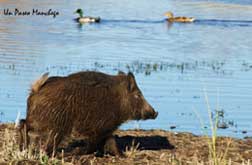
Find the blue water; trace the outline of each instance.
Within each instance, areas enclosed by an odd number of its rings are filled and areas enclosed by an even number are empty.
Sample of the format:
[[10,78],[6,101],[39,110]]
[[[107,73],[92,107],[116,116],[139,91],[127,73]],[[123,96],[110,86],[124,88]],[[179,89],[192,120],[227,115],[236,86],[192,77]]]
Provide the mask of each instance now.
[[[158,119],[140,122],[132,122],[122,125],[121,129],[132,129],[137,128],[150,129],[154,128],[170,130],[171,125],[177,127],[171,131],[186,131],[202,135],[201,127],[206,126],[209,131],[209,118],[207,109],[208,101],[214,117],[216,109],[225,113],[224,117],[220,119],[220,123],[228,123],[228,129],[218,129],[219,135],[238,137],[252,136],[251,114],[252,110],[252,2],[248,0],[239,1],[235,0],[174,0],[170,1],[164,0],[149,1],[141,0],[136,1],[132,0],[107,0],[63,1],[57,0],[53,1],[45,0],[40,2],[28,0],[22,0],[18,3],[13,1],[0,1],[0,120],[4,122],[14,121],[19,110],[24,118],[26,111],[26,99],[32,82],[43,73],[49,71],[51,75],[65,75],[82,70],[96,70],[112,74],[117,74],[118,70],[134,72],[139,86],[147,99],[159,113]],[[55,18],[48,16],[5,16],[2,11],[7,8],[11,10],[17,9],[30,11],[34,8],[46,11],[51,8],[61,13]],[[72,13],[79,7],[84,8],[84,14],[95,16],[99,16],[103,19],[100,24],[86,24],[81,26],[72,20],[77,16]],[[195,23],[187,24],[174,23],[169,25],[162,14],[168,10],[173,11],[176,16],[192,16],[196,18]],[[203,119],[203,125],[199,123]],[[246,131],[245,135],[242,131]]]

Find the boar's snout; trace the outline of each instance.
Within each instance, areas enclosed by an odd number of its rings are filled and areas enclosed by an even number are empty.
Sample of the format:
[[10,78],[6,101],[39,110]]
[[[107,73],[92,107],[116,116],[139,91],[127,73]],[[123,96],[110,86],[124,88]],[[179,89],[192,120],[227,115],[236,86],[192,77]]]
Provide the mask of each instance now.
[[158,112],[155,111],[154,116],[153,114],[153,119],[154,119],[158,116]]
[[143,113],[143,118],[144,120],[149,119],[154,119],[158,116],[158,112],[156,112],[149,104],[148,106],[145,110],[144,115]]

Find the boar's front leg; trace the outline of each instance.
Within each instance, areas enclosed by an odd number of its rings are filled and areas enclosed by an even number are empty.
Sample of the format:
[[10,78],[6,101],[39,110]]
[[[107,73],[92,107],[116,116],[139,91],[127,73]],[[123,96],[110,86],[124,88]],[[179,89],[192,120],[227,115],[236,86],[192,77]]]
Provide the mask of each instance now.
[[119,150],[117,144],[113,135],[109,135],[109,136],[104,137],[97,145],[96,151],[97,150],[96,156],[102,156],[104,154],[110,154],[110,155],[123,157],[124,156],[122,152]]
[[117,144],[114,136],[113,135],[109,136],[109,137],[105,139],[105,142],[103,147],[105,155],[106,154],[111,154],[109,155],[124,157],[123,153],[120,151]]
[[95,156],[103,156],[103,154],[109,154],[115,156],[119,156],[123,157],[124,156],[120,150],[118,148],[117,144],[113,135],[108,135],[110,136],[105,136],[101,138],[102,137],[92,138],[93,139],[88,142],[87,150],[87,153],[92,153],[96,152]]

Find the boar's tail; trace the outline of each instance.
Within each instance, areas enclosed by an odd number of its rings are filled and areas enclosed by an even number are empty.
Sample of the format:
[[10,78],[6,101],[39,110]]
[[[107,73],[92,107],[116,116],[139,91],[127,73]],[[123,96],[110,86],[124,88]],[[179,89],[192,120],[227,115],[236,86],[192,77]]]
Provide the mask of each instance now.
[[48,72],[44,74],[40,77],[40,78],[33,83],[31,89],[31,93],[35,93],[39,91],[43,85],[47,80],[48,78],[49,72]]

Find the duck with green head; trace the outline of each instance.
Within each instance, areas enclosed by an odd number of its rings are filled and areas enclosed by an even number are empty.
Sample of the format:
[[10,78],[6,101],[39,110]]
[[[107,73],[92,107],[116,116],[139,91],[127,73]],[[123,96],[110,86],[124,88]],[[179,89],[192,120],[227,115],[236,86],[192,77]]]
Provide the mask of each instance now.
[[96,17],[84,16],[83,11],[83,10],[79,8],[79,9],[76,10],[75,13],[79,14],[79,17],[75,19],[77,22],[82,23],[92,23],[96,22],[96,23],[100,22],[101,18],[100,20],[100,17]]
[[170,22],[175,22],[190,23],[192,22],[196,19],[193,17],[183,17],[185,16],[179,17],[174,17],[173,13],[171,12],[167,12],[164,14],[167,18],[167,21]]

